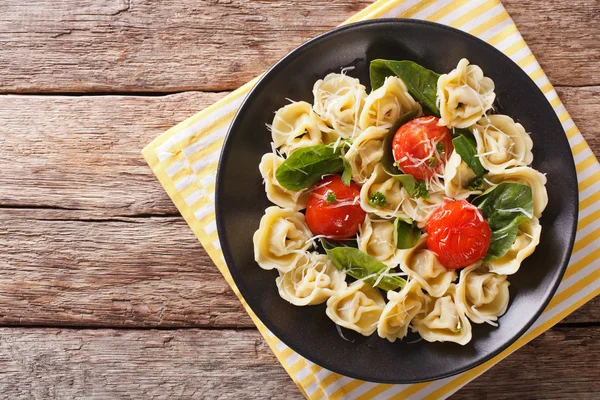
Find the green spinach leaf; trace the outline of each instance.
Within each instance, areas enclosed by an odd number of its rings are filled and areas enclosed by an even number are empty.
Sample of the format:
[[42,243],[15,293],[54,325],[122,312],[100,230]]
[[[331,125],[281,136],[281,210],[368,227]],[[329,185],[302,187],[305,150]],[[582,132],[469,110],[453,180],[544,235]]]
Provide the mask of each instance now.
[[388,271],[388,267],[378,260],[357,248],[341,245],[321,239],[322,246],[325,250],[328,257],[337,268],[356,279],[361,279],[368,277],[365,281],[371,285],[375,285],[384,291],[393,290],[403,287],[407,283],[404,279],[393,276],[378,276]]
[[342,145],[334,150],[331,146],[320,145],[306,147],[300,148],[293,152],[276,170],[276,178],[281,186],[289,190],[298,191],[309,187],[320,181],[323,175],[335,174],[344,171],[347,179],[346,164],[341,154]]
[[420,229],[418,228],[414,222],[408,222],[400,218],[396,218],[394,222],[394,240],[398,249],[409,249],[415,246],[418,242],[420,238],[422,233]]
[[391,76],[396,76],[403,80],[407,87],[410,94],[420,103],[427,108],[430,112],[439,117],[439,110],[436,104],[437,88],[437,82],[440,75],[414,62],[406,60],[400,61],[377,59],[370,62],[370,80],[372,89],[375,90],[383,85],[386,77]]
[[348,160],[344,157],[342,157],[343,165],[342,181],[346,186],[350,186],[351,181],[352,177],[352,167]]
[[455,151],[460,155],[462,159],[471,169],[477,176],[481,176],[487,172],[482,165],[477,154],[476,145],[474,140],[471,135],[467,136],[462,134],[453,139],[452,142],[454,146]]
[[515,242],[518,231],[518,225],[515,221],[500,229],[493,231],[489,248],[484,259],[484,261],[492,260],[504,256]]
[[473,200],[473,204],[479,208],[493,231],[504,228],[514,222],[518,225],[532,218],[533,214],[533,208],[532,191],[529,186],[513,182],[504,182],[488,190]]

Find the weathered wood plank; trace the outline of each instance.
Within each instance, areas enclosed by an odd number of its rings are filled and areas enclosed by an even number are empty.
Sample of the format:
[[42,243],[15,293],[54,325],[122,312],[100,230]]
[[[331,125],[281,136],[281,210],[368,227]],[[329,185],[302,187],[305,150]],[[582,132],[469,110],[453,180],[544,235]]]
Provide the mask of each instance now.
[[97,211],[99,216],[150,214],[177,214],[176,209],[141,155],[141,149],[161,133],[223,97],[225,93],[190,93],[160,97],[87,96],[83,97],[45,96],[0,96],[0,165],[0,206],[45,206]]
[[[177,211],[141,156],[140,150],[153,139],[168,128],[214,102],[225,94],[188,92],[183,94],[155,97],[103,96],[66,97],[62,96],[0,96],[0,170],[0,206],[58,207],[93,211],[98,217],[127,216],[142,214],[173,214]],[[600,112],[600,87],[559,88],[559,94],[596,153],[600,153],[600,133],[596,119]]]
[[[122,327],[253,327],[252,322],[231,290],[199,243],[181,218],[120,218],[112,220],[94,220],[91,212],[64,210],[30,210],[4,209],[0,214],[0,306],[0,325]],[[600,321],[600,299],[596,299],[569,317],[566,322],[588,323]]]
[[87,398],[110,399],[245,399],[250,398],[303,399],[301,394],[256,330],[232,331],[208,330],[144,331],[30,329],[0,329],[0,386],[3,398],[15,400],[44,399],[78,399]]
[[[269,67],[288,52],[303,42],[334,27],[372,2],[361,0],[269,1],[164,0],[159,2],[146,0],[112,0],[99,3],[92,0],[74,0],[59,2],[40,0],[33,2],[3,1],[0,17],[0,68],[3,72],[0,87],[1,92],[46,92],[141,91],[228,90],[235,89]],[[562,6],[555,2],[523,1],[512,0],[503,2],[553,83],[560,85],[582,85],[599,84],[600,54],[598,48],[600,41],[600,4],[595,0],[576,0]]]
[[600,327],[580,328],[576,329],[564,327],[552,329],[519,350],[468,385],[456,394],[453,399],[499,399],[515,398],[538,399],[597,399],[600,392],[600,383],[597,378],[597,368],[600,363]]
[[221,327],[250,327],[254,326],[230,288],[181,217],[167,218],[124,218],[108,221],[94,220],[90,213],[69,211],[4,209],[0,214],[0,325],[100,326],[117,327],[180,327],[184,326]]
[[[231,399],[250,398],[300,399],[301,395],[257,331],[203,330],[141,331],[32,329],[0,329],[0,386],[7,397],[14,400],[36,398],[153,398],[157,399],[180,398]],[[517,392],[527,398],[579,399],[596,397],[600,389],[596,368],[600,360],[600,327],[576,329],[563,328],[551,330],[506,359],[455,395],[455,399],[504,399]]]

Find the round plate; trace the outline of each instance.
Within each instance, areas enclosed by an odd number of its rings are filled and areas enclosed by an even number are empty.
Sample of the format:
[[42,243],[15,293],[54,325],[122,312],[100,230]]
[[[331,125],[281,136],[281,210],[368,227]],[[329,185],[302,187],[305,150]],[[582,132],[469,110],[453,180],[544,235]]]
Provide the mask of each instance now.
[[[311,40],[290,53],[271,69],[253,89],[238,112],[225,141],[217,175],[216,198],[217,227],[225,259],[237,286],[254,313],[283,342],[304,357],[323,367],[347,376],[369,381],[391,383],[411,383],[442,378],[467,370],[493,357],[519,338],[536,319],[550,300],[561,279],[571,253],[577,220],[578,200],[577,182],[573,159],[563,128],[546,98],[520,67],[493,47],[470,35],[442,25],[414,20],[388,19],[365,22],[341,27]],[[449,73],[462,57],[479,66],[496,84],[497,112],[509,115],[524,125],[533,138],[534,168],[547,174],[548,205],[543,214],[541,242],[532,256],[526,259],[517,274],[510,277],[511,302],[506,313],[499,321],[499,327],[473,324],[473,340],[466,345],[405,340],[391,343],[375,334],[365,337],[344,329],[346,340],[339,335],[335,325],[325,314],[325,306],[294,307],[279,296],[275,282],[277,271],[263,271],[254,260],[252,237],[266,208],[271,205],[267,200],[258,166],[263,154],[270,151],[271,136],[265,125],[272,122],[275,111],[287,104],[289,99],[313,102],[312,90],[314,82],[331,72],[340,72],[341,68],[353,66],[348,72],[369,88],[368,70],[370,61],[377,58],[414,61],[439,73]]]

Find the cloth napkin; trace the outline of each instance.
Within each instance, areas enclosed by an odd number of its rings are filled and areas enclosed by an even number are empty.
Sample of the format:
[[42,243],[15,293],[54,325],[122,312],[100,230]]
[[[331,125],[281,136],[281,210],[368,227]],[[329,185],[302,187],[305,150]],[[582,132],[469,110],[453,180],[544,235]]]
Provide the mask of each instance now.
[[576,241],[570,263],[561,284],[546,310],[529,330],[510,347],[489,361],[464,373],[436,381],[406,385],[395,385],[366,382],[339,375],[314,364],[300,356],[275,337],[254,315],[237,289],[225,263],[216,229],[214,205],[215,177],[222,144],[235,113],[258,78],[248,83],[210,107],[193,116],[159,136],[143,150],[143,155],[165,189],[222,274],[238,296],[259,330],[283,366],[306,397],[312,399],[332,399],[445,398],[548,329],[600,293],[600,191],[600,165],[572,120],[543,71],[499,0],[379,0],[344,23],[386,17],[418,18],[441,23],[460,29],[480,38],[502,51],[521,67],[541,89],[559,117],[570,144],[575,161],[578,178],[580,205]]

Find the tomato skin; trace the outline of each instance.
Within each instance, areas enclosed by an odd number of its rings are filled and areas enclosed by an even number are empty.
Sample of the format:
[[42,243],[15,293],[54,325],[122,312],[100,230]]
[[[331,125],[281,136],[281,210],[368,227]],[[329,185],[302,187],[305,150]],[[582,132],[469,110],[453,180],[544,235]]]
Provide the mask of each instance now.
[[[306,214],[306,221],[313,234],[326,236],[333,239],[343,239],[353,237],[358,231],[366,216],[366,212],[360,207],[359,197],[360,193],[360,187],[352,181],[350,186],[346,186],[339,175],[333,175],[325,178],[314,186],[317,187],[311,193],[307,203]],[[335,195],[336,200],[330,204],[325,200],[332,191]],[[349,203],[355,203],[339,206],[340,202]]]
[[487,252],[490,244],[492,233],[488,223],[477,208],[464,200],[447,200],[431,215],[426,225],[428,234],[427,241],[428,248],[436,254],[440,262],[448,269],[455,269],[468,266],[482,259]]
[[[453,151],[452,136],[448,128],[444,126],[438,126],[439,119],[432,116],[428,116],[412,120],[400,127],[394,136],[392,146],[394,158],[403,172],[412,175],[417,179],[422,180],[430,178],[436,173],[441,173],[444,165]],[[442,154],[433,150],[438,142],[442,144],[444,148]],[[432,154],[434,158],[430,161]]]

